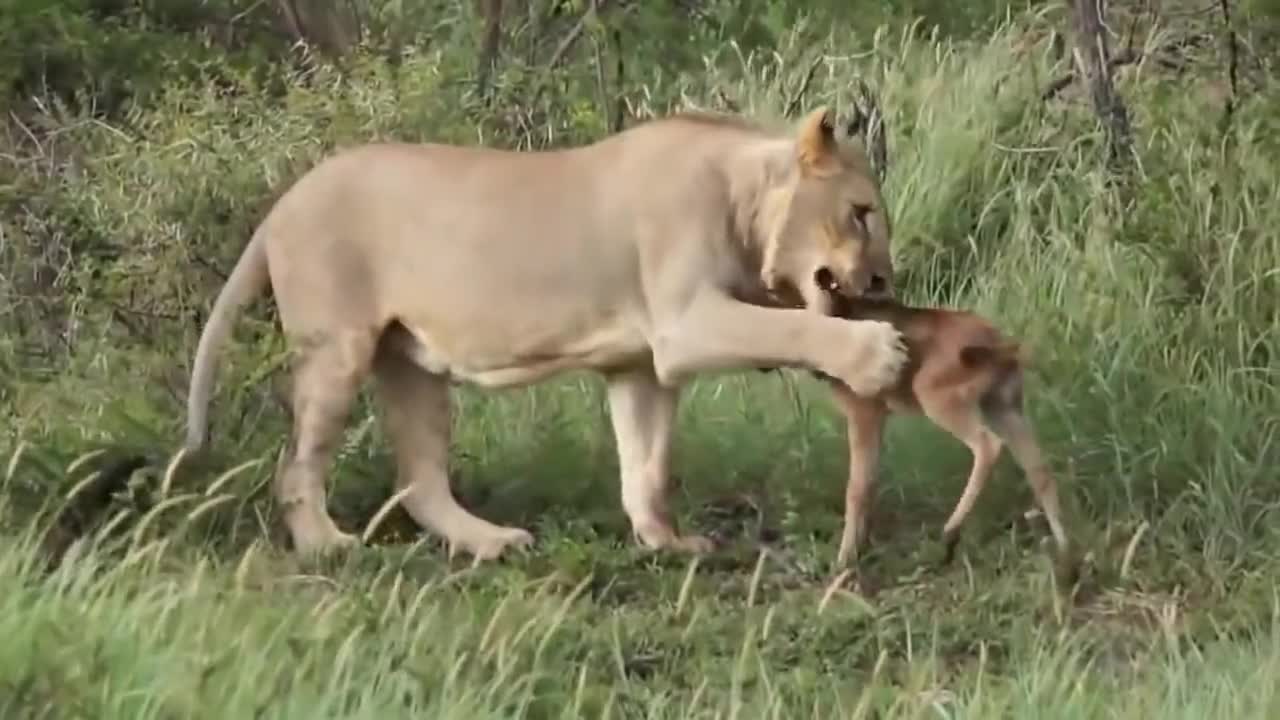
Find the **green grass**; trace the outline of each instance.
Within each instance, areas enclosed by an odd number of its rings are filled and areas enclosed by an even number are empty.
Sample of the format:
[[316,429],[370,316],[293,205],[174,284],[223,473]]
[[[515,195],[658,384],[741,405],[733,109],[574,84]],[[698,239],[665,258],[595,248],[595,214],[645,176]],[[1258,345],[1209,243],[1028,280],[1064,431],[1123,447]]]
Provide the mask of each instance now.
[[[476,717],[1275,717],[1280,656],[1280,476],[1280,374],[1276,369],[1280,338],[1280,195],[1275,177],[1280,91],[1265,85],[1240,100],[1233,144],[1224,150],[1194,78],[1120,77],[1139,135],[1140,166],[1127,184],[1109,187],[1088,106],[1040,103],[1037,93],[1055,72],[1045,58],[1011,52],[1030,18],[963,45],[885,32],[859,61],[852,41],[828,38],[816,49],[793,37],[774,58],[722,50],[700,72],[656,73],[643,92],[653,107],[730,97],[750,113],[775,117],[818,49],[830,56],[809,98],[847,108],[852,74],[872,78],[891,117],[888,198],[895,216],[895,253],[908,300],[974,307],[1029,343],[1037,360],[1027,404],[1064,493],[1070,532],[1086,556],[1080,586],[1055,590],[1044,527],[1018,519],[1032,499],[1020,472],[1005,458],[969,521],[954,564],[938,567],[940,527],[957,499],[970,461],[962,445],[917,419],[894,419],[887,437],[872,540],[858,586],[830,593],[846,463],[843,428],[819,385],[801,373],[704,376],[684,393],[672,462],[681,524],[722,538],[725,549],[702,560],[643,552],[632,541],[620,506],[612,437],[599,379],[577,374],[525,390],[458,393],[453,465],[455,491],[484,518],[531,528],[538,542],[529,554],[474,568],[419,533],[398,509],[351,555],[305,564],[287,552],[268,483],[286,424],[272,387],[279,341],[261,311],[242,322],[240,345],[220,370],[212,458],[164,486],[164,462],[181,436],[181,380],[194,344],[193,307],[206,307],[219,279],[202,268],[227,265],[242,246],[263,197],[300,165],[337,143],[388,136],[476,141],[432,53],[410,54],[393,78],[376,60],[355,61],[341,84],[318,69],[275,97],[250,91],[224,97],[176,82],[123,130],[85,122],[63,132],[82,152],[74,172],[33,165],[15,180],[33,194],[6,219],[8,269],[48,262],[62,241],[86,259],[59,276],[58,297],[5,311],[55,319],[68,350],[26,359],[46,338],[15,320],[0,353],[8,457],[0,512],[0,716],[17,718]],[[140,447],[154,459],[98,517],[97,529],[51,574],[38,536],[69,491],[103,463],[88,448]],[[329,506],[343,528],[362,532],[391,492],[392,462],[370,398],[364,398],[334,470]],[[589,104],[567,102],[546,119],[555,143],[584,140],[601,126]]]
[[[728,502],[699,503],[694,522],[730,537],[729,549],[700,561],[652,555],[630,545],[602,475],[597,499],[557,509],[540,507],[539,544],[532,554],[474,568],[461,558],[450,562],[430,543],[377,545],[325,561],[305,563],[260,537],[247,537],[231,552],[197,516],[220,488],[155,509],[115,534],[79,546],[49,575],[29,533],[13,536],[0,564],[0,628],[7,640],[0,654],[0,704],[7,717],[420,717],[788,717],[803,716],[1088,717],[1270,717],[1280,702],[1272,683],[1280,664],[1274,561],[1239,570],[1224,589],[1173,582],[1180,558],[1160,558],[1155,537],[1140,538],[1125,578],[1119,574],[1131,535],[1095,545],[1092,571],[1074,604],[1057,600],[1039,532],[1011,526],[985,503],[954,567],[940,571],[918,541],[936,530],[959,476],[932,485],[947,492],[927,503],[927,487],[908,479],[882,497],[882,512],[900,518],[866,565],[877,587],[827,594],[837,483],[816,481],[796,508],[774,507],[782,538],[762,555],[753,542],[761,519]],[[726,425],[746,444],[742,421],[730,402],[701,416],[708,429]],[[510,496],[485,504],[490,518],[527,519],[534,509]],[[544,451],[551,470],[575,465],[560,444]],[[765,390],[729,387],[725,394],[779,402]],[[831,454],[839,439],[819,432],[814,453]],[[597,527],[576,517],[588,506],[603,518]],[[909,438],[898,434],[891,443],[898,457]],[[992,496],[1021,494],[997,483]],[[913,435],[912,450],[935,447]],[[782,474],[773,485],[800,479]]]

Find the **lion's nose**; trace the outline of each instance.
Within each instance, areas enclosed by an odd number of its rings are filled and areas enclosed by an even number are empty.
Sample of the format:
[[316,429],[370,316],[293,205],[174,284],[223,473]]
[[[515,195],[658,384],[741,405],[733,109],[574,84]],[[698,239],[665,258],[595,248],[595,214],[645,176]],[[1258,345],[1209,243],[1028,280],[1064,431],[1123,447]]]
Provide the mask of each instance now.
[[866,294],[872,296],[886,296],[890,294],[888,281],[884,276],[877,274],[872,274],[869,280]]

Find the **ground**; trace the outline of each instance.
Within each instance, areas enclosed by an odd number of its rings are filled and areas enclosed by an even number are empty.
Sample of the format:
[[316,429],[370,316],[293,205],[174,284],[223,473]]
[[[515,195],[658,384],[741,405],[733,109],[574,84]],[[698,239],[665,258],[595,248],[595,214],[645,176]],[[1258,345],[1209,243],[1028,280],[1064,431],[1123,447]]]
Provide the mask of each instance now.
[[[21,541],[0,562],[6,592],[0,617],[8,647],[0,656],[7,717],[65,717],[72,707],[89,717],[164,717],[196,711],[200,717],[432,716],[627,717],[964,716],[1109,717],[1265,717],[1277,707],[1273,679],[1280,662],[1272,579],[1263,565],[1212,581],[1223,570],[1194,557],[1165,554],[1154,535],[1119,517],[1082,536],[1089,553],[1084,577],[1076,588],[1055,593],[1044,527],[1018,519],[1030,496],[1016,467],[1003,462],[951,567],[939,567],[938,530],[962,485],[967,457],[956,441],[915,420],[897,420],[890,435],[873,544],[859,583],[830,589],[844,467],[842,427],[817,384],[800,375],[757,377],[752,374],[703,381],[689,393],[682,416],[676,463],[682,521],[714,533],[726,547],[701,561],[649,552],[630,542],[611,474],[607,428],[588,419],[599,409],[599,388],[586,379],[465,403],[476,416],[459,419],[465,450],[457,460],[460,495],[491,520],[529,524],[539,537],[532,552],[478,567],[416,534],[398,510],[373,533],[370,547],[310,563],[288,553],[276,518],[239,523],[240,536],[226,536],[227,523],[189,519],[228,487],[261,487],[271,463],[263,463],[215,487],[187,487],[177,478],[168,510],[152,503],[152,521],[134,524],[45,577],[36,545]],[[374,483],[389,486],[390,459],[377,439],[372,457],[345,457],[335,482],[334,505]],[[372,513],[347,511],[342,524],[357,531]],[[143,494],[160,479],[143,471],[134,479]]]

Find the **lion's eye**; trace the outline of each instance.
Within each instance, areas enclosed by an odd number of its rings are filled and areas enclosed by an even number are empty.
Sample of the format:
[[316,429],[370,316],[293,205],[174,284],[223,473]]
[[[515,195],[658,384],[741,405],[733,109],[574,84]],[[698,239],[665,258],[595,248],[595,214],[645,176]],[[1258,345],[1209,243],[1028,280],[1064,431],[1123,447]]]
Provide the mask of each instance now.
[[851,209],[851,220],[856,225],[865,233],[867,229],[867,219],[869,215],[873,210],[872,206],[859,203],[854,203]]

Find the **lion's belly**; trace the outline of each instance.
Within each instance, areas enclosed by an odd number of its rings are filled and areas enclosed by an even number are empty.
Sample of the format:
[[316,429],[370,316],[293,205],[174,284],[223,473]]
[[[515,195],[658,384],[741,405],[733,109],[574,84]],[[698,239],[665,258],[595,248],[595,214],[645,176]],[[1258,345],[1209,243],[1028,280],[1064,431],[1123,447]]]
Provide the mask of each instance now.
[[[477,214],[464,220],[446,215],[447,232],[435,229],[436,218],[424,215],[414,224],[414,240],[402,239],[397,251],[385,251],[380,258],[395,257],[394,262],[382,262],[377,270],[380,309],[408,329],[416,347],[411,354],[419,366],[457,381],[492,387],[528,384],[566,370],[611,368],[650,362],[648,319],[634,251],[619,234],[592,230],[591,222],[573,227],[521,221],[525,214],[507,206],[503,213]],[[520,227],[523,232],[511,233],[511,226]]]
[[475,335],[449,343],[447,333],[435,332],[429,324],[402,321],[391,331],[391,338],[397,350],[428,372],[446,377],[451,381],[493,388],[523,385],[540,381],[562,372],[583,369],[606,370],[652,364],[651,350],[642,333],[623,322],[612,322],[599,325],[593,330],[576,334],[572,339],[548,339],[532,344],[528,336],[512,333],[508,343],[478,342]]

